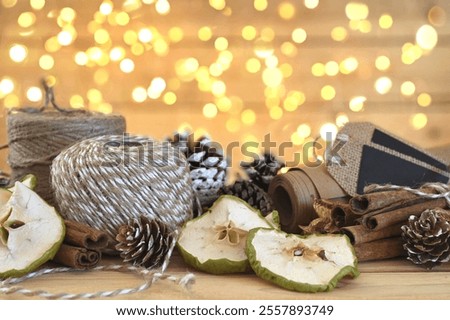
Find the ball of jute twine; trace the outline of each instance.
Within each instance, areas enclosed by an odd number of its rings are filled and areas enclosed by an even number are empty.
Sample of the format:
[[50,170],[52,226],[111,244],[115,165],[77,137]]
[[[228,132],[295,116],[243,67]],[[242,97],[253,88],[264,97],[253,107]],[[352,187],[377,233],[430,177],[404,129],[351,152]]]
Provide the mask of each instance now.
[[81,141],[63,151],[54,159],[51,169],[51,181],[55,199],[58,204],[61,215],[68,219],[88,224],[92,227],[103,230],[110,236],[111,240],[115,239],[118,227],[127,223],[130,219],[145,215],[152,219],[159,219],[175,230],[192,217],[192,208],[194,197],[187,161],[184,156],[167,143],[163,143],[144,136],[122,136],[108,135]]
[[109,115],[74,109],[66,109],[59,107],[55,100],[53,88],[43,79],[42,83],[45,90],[44,105],[38,108],[25,107],[11,110],[7,116],[8,144],[9,149],[8,164],[12,170],[11,175],[11,181],[18,180],[26,174],[34,174],[37,178],[38,183],[35,190],[43,199],[53,204],[52,196],[49,179],[50,172],[49,167],[53,159],[65,148],[78,141],[97,136],[112,134],[121,134],[125,132],[125,118],[119,115]]

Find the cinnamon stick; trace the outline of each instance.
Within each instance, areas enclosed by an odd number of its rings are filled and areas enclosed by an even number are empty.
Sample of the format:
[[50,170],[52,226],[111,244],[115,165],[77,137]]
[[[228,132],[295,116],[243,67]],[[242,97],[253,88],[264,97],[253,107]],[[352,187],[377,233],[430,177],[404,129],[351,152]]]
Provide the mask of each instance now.
[[93,250],[89,250],[85,248],[77,247],[66,244],[63,243],[53,259],[53,261],[59,263],[63,265],[77,269],[87,269],[95,267],[99,262],[101,258],[101,253],[97,251]]
[[371,230],[362,225],[357,225],[344,227],[340,230],[348,236],[352,244],[356,245],[360,244],[374,241],[382,239],[400,236],[402,232],[401,227],[404,223],[403,222],[388,227],[376,230]]
[[410,206],[399,208],[394,210],[376,214],[369,213],[363,216],[361,224],[369,229],[374,230],[381,229],[401,222],[405,222],[411,215],[420,215],[424,210],[432,208],[446,208],[447,206],[446,199],[442,198],[438,198],[415,204]]
[[336,204],[333,209],[332,207],[331,214],[331,218],[336,226],[341,227],[347,226],[354,225],[356,221],[360,216],[354,213],[349,204],[347,203],[336,203]]
[[403,242],[401,237],[395,237],[359,244],[354,246],[355,251],[358,261],[366,261],[387,259],[405,255],[405,251],[403,248]]
[[107,247],[108,243],[108,237],[106,233],[102,231],[98,230],[87,225],[82,223],[70,220],[65,220],[66,232],[64,243],[88,249],[95,250],[101,250]]

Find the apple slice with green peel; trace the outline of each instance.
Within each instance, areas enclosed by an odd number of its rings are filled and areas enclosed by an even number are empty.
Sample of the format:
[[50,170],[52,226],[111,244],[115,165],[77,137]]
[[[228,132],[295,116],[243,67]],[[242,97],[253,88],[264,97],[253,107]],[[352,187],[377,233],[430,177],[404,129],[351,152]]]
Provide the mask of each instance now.
[[348,275],[352,277],[358,276],[357,261],[354,250],[347,236],[335,234],[300,236],[286,233],[275,229],[259,228],[250,231],[247,240],[246,251],[251,267],[259,277],[272,282],[286,289],[304,292],[328,291],[334,288],[340,279]]
[[206,213],[186,223],[181,231],[177,246],[186,263],[199,270],[214,274],[218,274],[244,272],[250,269],[245,252],[245,248],[248,231],[254,228],[262,227],[271,228],[270,223],[266,221],[259,211],[249,205],[244,201],[234,196],[229,195],[225,195],[220,197]]
[[[0,188],[0,208],[7,203],[11,196],[14,191],[14,185],[13,187],[7,188]],[[26,186],[31,189],[34,189],[36,185],[37,181],[36,177],[32,174],[27,174],[29,175],[24,176],[20,181]]]
[[12,194],[7,202],[0,210],[0,278],[3,278],[22,275],[32,271],[53,257],[59,248],[64,238],[65,232],[64,220],[60,217],[54,208],[50,206],[33,191],[20,182],[16,182]]

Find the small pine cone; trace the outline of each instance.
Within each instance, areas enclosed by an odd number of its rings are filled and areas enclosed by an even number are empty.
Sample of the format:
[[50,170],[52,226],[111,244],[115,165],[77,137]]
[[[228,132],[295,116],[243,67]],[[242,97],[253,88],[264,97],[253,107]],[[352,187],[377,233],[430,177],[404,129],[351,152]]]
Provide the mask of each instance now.
[[276,157],[270,153],[265,153],[262,159],[259,158],[250,163],[243,164],[242,167],[247,174],[250,180],[265,191],[267,192],[270,183],[274,176],[276,176],[279,170],[285,166],[283,162]]
[[118,229],[116,250],[120,251],[120,255],[124,262],[130,262],[136,265],[150,269],[158,267],[162,265],[169,250],[173,237],[167,225],[159,220],[150,220],[142,214],[139,218],[135,218],[129,221],[128,225],[123,225]]
[[273,211],[273,205],[271,200],[268,194],[263,190],[252,182],[244,180],[238,180],[232,185],[223,187],[220,192],[222,194],[226,194],[235,196],[240,198],[256,209],[260,210],[262,215],[265,216]]
[[407,252],[409,260],[416,264],[421,265],[427,269],[430,269],[444,262],[450,261],[450,212],[438,208],[431,210],[425,210],[419,217],[415,216],[410,216],[407,224],[402,226],[402,236],[405,242],[404,247]]

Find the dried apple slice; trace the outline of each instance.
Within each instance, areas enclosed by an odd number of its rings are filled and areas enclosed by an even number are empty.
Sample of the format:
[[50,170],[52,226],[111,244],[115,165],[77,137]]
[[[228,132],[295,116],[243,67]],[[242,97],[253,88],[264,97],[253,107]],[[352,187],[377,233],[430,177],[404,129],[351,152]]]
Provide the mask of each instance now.
[[334,288],[339,280],[347,275],[354,277],[358,276],[357,261],[353,248],[348,238],[344,235],[318,235],[300,236],[286,233],[275,229],[259,228],[250,231],[247,240],[246,251],[251,267],[259,277],[272,282],[286,289],[304,292],[328,291]]
[[0,208],[0,278],[23,275],[35,269],[53,257],[59,248],[63,240],[65,232],[65,227],[63,221],[54,208],[50,206],[33,191],[20,182],[16,182],[14,189],[7,203]]
[[249,230],[259,227],[271,227],[258,210],[252,207],[242,200],[236,197],[228,195],[225,195],[220,197],[206,213],[197,218],[187,222],[181,231],[178,243],[178,248],[185,261],[196,269],[210,273],[217,274],[244,272],[250,269],[245,252],[246,239]]

